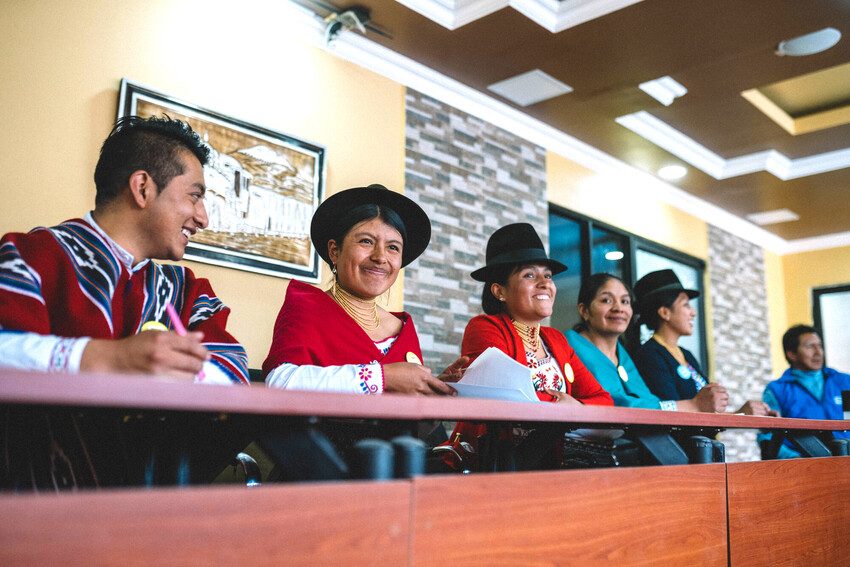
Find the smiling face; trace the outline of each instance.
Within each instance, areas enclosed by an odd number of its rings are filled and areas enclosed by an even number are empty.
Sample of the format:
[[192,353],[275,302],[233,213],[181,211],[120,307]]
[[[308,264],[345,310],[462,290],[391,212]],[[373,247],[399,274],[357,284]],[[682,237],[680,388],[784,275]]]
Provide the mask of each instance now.
[[374,218],[354,225],[344,237],[341,246],[334,240],[328,241],[328,255],[337,269],[337,278],[339,285],[357,297],[368,300],[374,299],[383,293],[393,285],[401,268],[403,245],[402,237],[397,230],[378,218]]
[[799,343],[796,351],[788,351],[786,355],[791,363],[792,368],[808,371],[815,370],[819,370],[823,367],[824,359],[824,353],[822,341],[817,333],[805,333],[799,336]]
[[696,314],[695,308],[691,305],[689,296],[684,292],[681,292],[673,303],[671,307],[663,307],[659,308],[659,314],[661,318],[661,326],[665,325],[680,336],[688,336],[693,333],[694,321]]
[[178,156],[184,172],[172,178],[166,186],[159,192],[151,180],[153,190],[146,196],[147,204],[145,208],[146,214],[144,225],[146,232],[146,257],[159,259],[178,260],[182,259],[190,236],[209,225],[203,199],[205,188],[203,167],[196,157],[188,151],[183,151]]
[[585,320],[590,331],[600,335],[610,335],[619,336],[625,332],[631,320],[633,312],[630,295],[623,283],[614,278],[609,278],[597,291],[593,299],[589,305],[579,304],[579,312],[583,320]]
[[500,300],[504,299],[505,310],[510,317],[519,322],[528,325],[536,325],[552,314],[556,290],[552,277],[552,270],[546,264],[534,264],[520,267],[511,274],[504,285],[496,283],[491,285],[491,290],[494,296]]

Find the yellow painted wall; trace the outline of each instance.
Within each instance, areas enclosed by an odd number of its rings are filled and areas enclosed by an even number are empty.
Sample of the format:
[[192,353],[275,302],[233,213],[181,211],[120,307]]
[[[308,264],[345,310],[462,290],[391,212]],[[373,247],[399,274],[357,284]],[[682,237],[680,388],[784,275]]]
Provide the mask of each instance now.
[[[54,224],[92,209],[95,193],[92,178],[99,148],[116,117],[119,80],[124,77],[180,99],[326,146],[328,193],[376,181],[401,190],[404,184],[404,87],[314,48],[287,27],[287,14],[279,0],[243,0],[237,3],[220,0],[155,0],[17,1],[0,0],[0,170],[4,173],[0,185],[0,233]],[[251,366],[259,366],[266,355],[286,280],[190,262],[186,263],[200,276],[209,278],[220,297],[232,308],[230,329],[247,347]]]
[[776,254],[764,251],[765,265],[766,294],[768,313],[768,324],[770,340],[770,347],[772,370],[771,375],[777,377],[787,366],[781,343],[781,338],[788,326],[788,301],[786,295],[786,287],[782,264],[784,259]]
[[787,303],[786,328],[797,323],[811,324],[813,308],[811,294],[813,288],[850,283],[850,246],[787,255],[782,258],[785,292]]
[[547,152],[547,170],[549,201],[555,204],[705,260],[708,256],[708,234],[706,222],[669,205],[646,199],[646,195],[629,184],[628,180],[605,177],[553,152]]

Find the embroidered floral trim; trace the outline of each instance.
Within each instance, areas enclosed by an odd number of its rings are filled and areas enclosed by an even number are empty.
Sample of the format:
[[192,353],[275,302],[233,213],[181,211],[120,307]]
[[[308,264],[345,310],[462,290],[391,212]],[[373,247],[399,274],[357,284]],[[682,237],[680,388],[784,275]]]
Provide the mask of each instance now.
[[[379,387],[375,382],[373,372],[369,365],[363,364],[357,364],[357,377],[360,381],[360,387],[364,394],[375,394],[380,393]],[[383,380],[383,376],[381,376],[381,380]]]
[[526,352],[527,365],[531,370],[531,379],[536,391],[542,392],[548,389],[566,392],[565,382],[556,362],[553,357],[549,355],[542,359],[536,359],[535,354]]
[[55,344],[51,352],[48,364],[48,372],[65,372],[69,370],[69,364],[74,345],[77,339],[75,338],[61,338]]

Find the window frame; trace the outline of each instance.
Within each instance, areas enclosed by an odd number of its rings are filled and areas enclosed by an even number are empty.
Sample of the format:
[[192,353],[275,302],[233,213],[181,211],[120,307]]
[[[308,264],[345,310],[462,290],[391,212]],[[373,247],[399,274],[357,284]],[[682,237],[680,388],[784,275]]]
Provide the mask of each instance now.
[[[823,327],[823,320],[820,301],[822,296],[834,293],[843,293],[850,292],[850,284],[839,284],[835,285],[812,288],[812,306],[813,326],[817,331],[820,336],[822,341],[826,342]],[[824,365],[828,361],[826,352],[824,355]]]
[[[704,373],[710,376],[710,364],[707,335],[705,282],[706,262],[699,258],[593,218],[570,210],[554,203],[549,203],[549,215],[556,214],[579,224],[581,237],[580,248],[582,281],[586,280],[592,273],[593,228],[600,228],[626,238],[623,272],[627,283],[632,289],[636,280],[636,254],[639,249],[680,263],[697,270],[699,274],[697,290],[700,294],[697,321],[701,338],[700,353]],[[639,326],[632,324],[625,334],[624,341],[631,351],[639,344]],[[549,237],[551,241],[551,227]]]

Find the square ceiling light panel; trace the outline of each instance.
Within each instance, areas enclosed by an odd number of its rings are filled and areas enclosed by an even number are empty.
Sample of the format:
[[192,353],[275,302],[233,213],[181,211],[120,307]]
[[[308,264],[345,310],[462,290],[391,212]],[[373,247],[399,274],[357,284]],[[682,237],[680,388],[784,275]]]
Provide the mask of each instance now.
[[799,220],[799,215],[788,209],[778,209],[776,210],[768,211],[746,215],[746,218],[757,225],[763,226]]
[[742,92],[742,96],[771,119],[792,135],[797,135],[821,130],[850,123],[850,62],[833,67]]
[[519,105],[524,107],[565,94],[572,92],[573,88],[538,69],[530,71],[493,84],[486,87],[491,91]]

